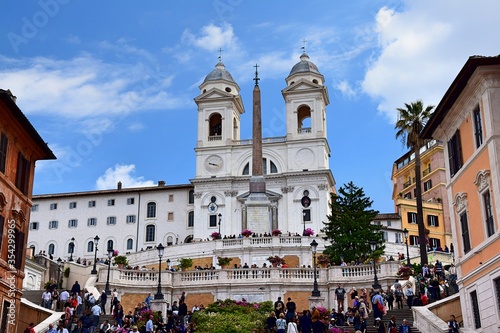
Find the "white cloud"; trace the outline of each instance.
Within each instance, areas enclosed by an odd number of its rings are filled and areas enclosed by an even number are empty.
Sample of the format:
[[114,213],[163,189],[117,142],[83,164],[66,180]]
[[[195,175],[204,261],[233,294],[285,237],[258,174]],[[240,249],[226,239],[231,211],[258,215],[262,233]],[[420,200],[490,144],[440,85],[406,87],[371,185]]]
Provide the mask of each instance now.
[[334,88],[338,90],[345,96],[349,98],[355,97],[356,96],[356,92],[346,80],[343,80],[334,85]]
[[142,64],[127,64],[105,63],[87,54],[70,60],[56,60],[42,57],[18,60],[0,58],[0,87],[9,88],[17,96],[20,107],[28,114],[36,113],[45,115],[50,114],[75,119],[83,119],[91,117],[114,116],[145,110],[155,110],[174,109],[187,103],[180,96],[176,96],[165,91],[172,82],[173,76],[165,73],[161,73],[158,68]]
[[182,37],[183,41],[187,43],[209,51],[216,51],[220,48],[231,48],[235,47],[237,43],[237,39],[234,33],[233,28],[230,24],[224,24],[220,26],[217,26],[213,24],[210,24],[203,27],[198,35],[192,34],[189,30],[185,30]]
[[377,12],[375,31],[378,35],[379,51],[369,64],[362,85],[363,91],[378,101],[378,111],[385,115],[390,121],[394,121],[397,115],[395,109],[407,102],[422,99],[426,105],[437,104],[469,56],[477,54],[486,55],[495,55],[499,53],[497,43],[500,22],[497,18],[500,7],[500,2],[484,0],[471,2],[466,0],[454,1],[408,0],[402,12],[385,7]]
[[135,164],[125,165],[116,164],[113,168],[108,168],[103,175],[98,178],[96,182],[96,189],[98,190],[113,189],[117,187],[117,183],[121,182],[123,187],[131,188],[134,187],[140,187],[153,186],[154,182],[151,180],[146,180],[141,176],[136,178],[133,174],[135,171]]

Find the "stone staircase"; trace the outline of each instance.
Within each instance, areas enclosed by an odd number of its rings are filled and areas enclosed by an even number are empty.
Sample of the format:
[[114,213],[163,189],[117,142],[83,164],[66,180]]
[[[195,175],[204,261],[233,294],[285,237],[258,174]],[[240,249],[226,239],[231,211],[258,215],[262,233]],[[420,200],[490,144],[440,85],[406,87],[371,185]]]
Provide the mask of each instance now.
[[[417,328],[413,327],[413,314],[411,310],[405,305],[403,309],[398,309],[396,308],[387,312],[382,319],[386,327],[392,316],[395,316],[398,327],[403,323],[403,319],[407,319],[408,322],[411,327],[413,333],[421,333]],[[367,333],[376,333],[376,329],[373,326],[374,321],[373,312],[372,312],[367,320],[368,328]]]

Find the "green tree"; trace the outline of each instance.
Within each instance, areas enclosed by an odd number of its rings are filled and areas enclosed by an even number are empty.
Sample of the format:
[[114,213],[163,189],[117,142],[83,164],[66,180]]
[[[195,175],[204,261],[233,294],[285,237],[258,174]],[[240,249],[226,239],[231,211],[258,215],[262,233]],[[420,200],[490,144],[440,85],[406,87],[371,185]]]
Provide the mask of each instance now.
[[[382,254],[385,247],[383,243],[382,233],[380,232],[381,226],[372,224],[373,220],[378,213],[378,211],[370,209],[373,202],[365,194],[362,188],[355,186],[353,182],[350,182],[339,189],[339,194],[331,193],[331,203],[330,201],[331,215],[327,215],[328,221],[323,223],[325,227],[321,231],[327,235],[324,239],[330,241],[331,245],[327,246],[323,253],[328,255],[332,262],[339,263],[342,255],[345,262],[356,261],[360,259],[364,260],[368,258],[377,258]],[[369,241],[375,241],[377,244],[377,249],[372,253]]]
[[427,252],[427,243],[425,235],[425,228],[423,218],[422,193],[421,184],[421,173],[420,150],[422,146],[426,144],[426,140],[422,139],[420,135],[435,106],[428,106],[424,108],[422,100],[418,100],[409,104],[405,102],[405,108],[397,108],[398,114],[398,119],[395,125],[396,133],[396,138],[400,138],[401,142],[413,151],[415,156],[415,168],[416,188],[415,192],[417,211],[417,221],[419,238],[420,256],[422,265],[428,263]]

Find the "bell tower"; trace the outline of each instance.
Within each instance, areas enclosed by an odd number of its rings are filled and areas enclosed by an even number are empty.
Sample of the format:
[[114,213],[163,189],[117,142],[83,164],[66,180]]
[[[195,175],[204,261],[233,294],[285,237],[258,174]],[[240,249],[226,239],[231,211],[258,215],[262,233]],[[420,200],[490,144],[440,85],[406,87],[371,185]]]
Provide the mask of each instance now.
[[219,61],[212,72],[207,75],[202,83],[199,87],[200,91],[200,95],[194,99],[198,107],[198,127],[197,148],[205,147],[224,146],[231,143],[233,141],[240,140],[240,117],[244,112],[243,103],[239,94],[240,88],[226,69],[223,63]]
[[286,105],[287,140],[300,140],[312,138],[327,138],[326,123],[326,107],[329,103],[327,88],[324,85],[324,77],[319,71],[316,65],[309,60],[309,56],[303,52],[298,63],[292,68],[286,80],[287,87],[281,91]]

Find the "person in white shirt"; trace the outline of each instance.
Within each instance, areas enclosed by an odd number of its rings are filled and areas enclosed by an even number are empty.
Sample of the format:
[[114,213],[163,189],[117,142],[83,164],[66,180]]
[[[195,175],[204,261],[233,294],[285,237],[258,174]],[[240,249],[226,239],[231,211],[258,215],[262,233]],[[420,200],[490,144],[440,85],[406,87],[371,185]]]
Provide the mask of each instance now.
[[[100,316],[102,311],[100,305],[98,304],[96,304],[92,306],[91,311],[92,312],[94,321],[92,326],[95,328],[96,327],[98,327],[99,321]],[[93,331],[92,329],[91,331]]]
[[198,304],[195,304],[192,309],[191,312],[193,313],[200,310],[198,306],[196,305]]
[[67,290],[63,290],[65,291],[62,291],[59,297],[60,301],[61,304],[65,304],[68,300],[70,297],[70,295],[68,291]]
[[50,292],[48,288],[47,288],[45,292],[43,293],[41,299],[42,297],[42,306],[48,309],[52,308],[51,307],[52,294]]
[[287,333],[297,333],[299,332],[297,326],[296,321],[295,323],[296,319],[297,318],[293,318],[288,324],[287,331]]

